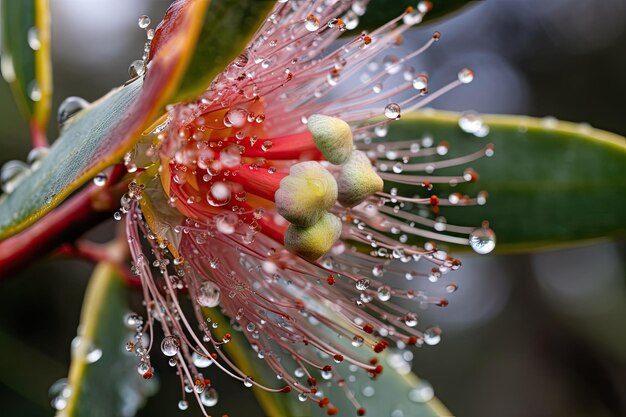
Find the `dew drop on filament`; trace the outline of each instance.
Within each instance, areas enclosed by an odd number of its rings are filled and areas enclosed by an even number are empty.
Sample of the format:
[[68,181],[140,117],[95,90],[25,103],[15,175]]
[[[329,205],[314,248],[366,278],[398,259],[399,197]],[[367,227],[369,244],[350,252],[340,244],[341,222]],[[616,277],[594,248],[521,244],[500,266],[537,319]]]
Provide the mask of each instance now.
[[392,119],[398,119],[400,116],[400,110],[401,110],[399,105],[395,103],[391,103],[386,106],[384,110],[384,114],[387,118]]
[[486,254],[492,252],[496,245],[496,236],[492,229],[489,228],[489,223],[485,221],[480,228],[475,229],[470,233],[469,238],[469,243],[471,247],[476,253],[481,254]]

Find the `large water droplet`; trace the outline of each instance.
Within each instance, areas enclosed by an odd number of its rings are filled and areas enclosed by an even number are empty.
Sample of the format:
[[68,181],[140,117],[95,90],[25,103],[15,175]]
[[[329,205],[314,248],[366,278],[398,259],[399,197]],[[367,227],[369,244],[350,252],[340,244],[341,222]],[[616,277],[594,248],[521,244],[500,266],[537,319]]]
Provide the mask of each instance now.
[[481,116],[477,112],[471,111],[464,111],[460,116],[458,122],[459,127],[465,132],[475,134],[481,129],[483,125],[483,121]]
[[206,307],[215,307],[219,305],[221,293],[220,294],[220,289],[217,285],[210,281],[205,281],[199,286],[196,300],[201,306]]
[[66,408],[72,393],[72,389],[68,382],[66,378],[62,378],[53,383],[49,390],[49,395],[51,402],[52,407],[56,410],[62,410]]
[[49,152],[49,148],[44,146],[38,147],[32,149],[29,153],[27,157],[27,162],[30,166],[31,170],[33,171],[37,170],[40,166],[43,159]]
[[458,72],[458,79],[461,83],[466,84],[467,84],[473,81],[474,77],[474,73],[471,69],[467,68],[465,68]]
[[214,361],[210,358],[201,355],[196,352],[192,352],[192,361],[194,365],[198,368],[206,368],[210,366],[213,362]]
[[146,15],[143,15],[138,18],[138,25],[141,29],[145,29],[150,25],[151,21],[150,17]]
[[437,345],[441,340],[441,331],[439,328],[435,326],[436,327],[431,327],[427,329],[424,333],[424,342],[428,345]]
[[489,222],[483,222],[482,226],[472,231],[469,236],[469,243],[471,247],[476,253],[481,254],[486,254],[491,252],[495,248],[496,244],[496,236],[492,229],[489,228]]
[[392,293],[391,292],[391,288],[388,286],[384,285],[384,286],[379,287],[377,291],[377,296],[380,301],[388,301],[391,297]]
[[129,69],[129,75],[132,79],[133,78],[141,76],[145,73],[145,64],[143,60],[135,60],[130,64]]
[[36,27],[32,27],[28,30],[27,35],[27,41],[30,48],[35,51],[40,49],[41,47],[41,42],[39,36],[39,32],[37,28]]
[[179,352],[180,346],[180,341],[177,337],[171,336],[166,336],[161,343],[161,350],[164,355],[169,356],[175,356]]
[[16,160],[12,160],[5,163],[0,170],[0,184],[2,191],[8,194],[9,193],[13,192],[18,185],[25,177],[29,170],[29,166],[23,162]]
[[86,363],[91,364],[97,362],[101,358],[103,354],[102,350],[92,341],[86,339],[80,336],[76,336],[71,343],[71,351],[73,356],[78,357],[82,357]]
[[230,187],[226,184],[222,182],[218,182],[213,184],[210,190],[207,194],[207,199],[208,203],[214,206],[218,207],[226,205],[230,202],[231,198],[231,192]]
[[355,286],[357,290],[362,291],[366,290],[370,285],[370,281],[367,279],[358,279],[360,280],[356,281]]
[[32,101],[37,102],[42,99],[42,93],[41,89],[37,80],[32,80],[29,84],[27,88],[27,92],[29,97]]
[[204,390],[200,395],[200,397],[202,404],[208,407],[212,407],[216,405],[218,402],[218,395],[217,391],[213,388],[211,388]]
[[305,20],[305,27],[308,31],[313,32],[319,29],[320,25],[320,23],[318,19],[313,15],[309,15]]
[[386,106],[384,110],[384,114],[387,118],[392,119],[396,119],[400,117],[400,110],[401,112],[400,106],[396,103],[391,103]]
[[8,52],[3,52],[0,58],[0,72],[2,76],[7,83],[11,83],[15,81],[16,78],[15,69],[12,57]]
[[65,99],[60,105],[57,112],[57,121],[60,128],[67,122],[67,120],[78,113],[89,105],[89,102],[82,98],[74,96],[70,96]]
[[409,391],[408,397],[410,401],[417,403],[422,403],[430,401],[434,396],[434,390],[431,384],[424,380],[421,380],[416,387]]
[[103,173],[99,173],[93,178],[93,182],[95,185],[100,187],[106,185],[107,179],[108,179],[107,175]]

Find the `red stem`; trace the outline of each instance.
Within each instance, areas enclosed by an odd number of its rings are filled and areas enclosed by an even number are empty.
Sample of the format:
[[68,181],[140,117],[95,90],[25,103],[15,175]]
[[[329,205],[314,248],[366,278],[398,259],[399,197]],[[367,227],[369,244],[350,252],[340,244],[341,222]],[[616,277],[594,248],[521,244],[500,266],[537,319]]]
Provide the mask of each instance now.
[[29,124],[33,149],[40,147],[47,147],[49,146],[45,132],[41,129],[35,120],[31,120]]
[[62,244],[74,242],[86,231],[106,219],[111,217],[112,213],[119,207],[119,200],[121,196],[127,189],[127,182],[125,181],[110,187],[98,187],[94,185],[89,186],[72,197],[62,205],[51,212],[29,228],[5,240],[0,242],[0,280],[7,278],[19,271],[33,262],[33,260],[49,254]]

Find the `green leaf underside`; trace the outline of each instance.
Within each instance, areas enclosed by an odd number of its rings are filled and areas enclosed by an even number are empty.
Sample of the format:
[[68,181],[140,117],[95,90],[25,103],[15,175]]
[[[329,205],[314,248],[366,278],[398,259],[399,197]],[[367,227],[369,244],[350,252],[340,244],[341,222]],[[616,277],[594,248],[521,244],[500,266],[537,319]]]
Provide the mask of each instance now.
[[[251,37],[260,26],[276,2],[265,0],[211,0],[205,15],[203,25],[189,65],[173,101],[180,101],[194,98],[208,88],[213,78],[217,75],[244,50]],[[184,7],[192,2],[185,1]]]
[[[391,2],[384,0],[371,0],[368,5],[366,13],[359,17],[359,25],[357,30],[372,30],[381,26],[400,15],[409,7],[416,7],[418,2],[414,0],[395,0]],[[464,6],[478,3],[474,0],[430,0],[433,6],[431,10],[424,18],[424,22],[430,21],[455,11]]]
[[142,80],[138,79],[127,86],[113,91],[89,108],[84,110],[68,123],[59,138],[51,148],[48,156],[42,160],[41,166],[23,180],[15,190],[0,201],[0,238],[6,237],[22,224],[29,223],[31,218],[38,218],[44,210],[57,200],[57,196],[78,187],[77,180],[92,167],[107,156],[109,143],[104,140],[114,127],[118,124],[141,91]]
[[[21,1],[7,0],[0,0],[0,14],[1,18],[3,74],[6,75],[7,70],[14,73],[15,80],[9,80],[15,98],[20,109],[27,119],[36,119],[41,131],[45,129],[49,113],[51,98],[51,78],[49,56],[49,36],[47,0],[25,0]],[[34,51],[29,45],[28,41],[29,31],[36,27],[40,48]],[[30,96],[33,81],[38,83],[41,94],[41,98],[35,102]]]
[[517,251],[562,245],[585,240],[626,235],[626,138],[580,125],[560,121],[555,127],[548,127],[549,123],[527,117],[505,116],[483,116],[484,122],[490,126],[490,134],[483,139],[464,132],[458,127],[458,114],[442,112],[425,112],[403,116],[400,122],[392,122],[386,140],[418,139],[428,135],[433,137],[436,143],[445,140],[450,144],[450,150],[445,159],[476,152],[489,142],[495,145],[495,155],[454,168],[435,170],[432,175],[462,175],[464,167],[472,167],[481,175],[477,183],[454,186],[436,184],[431,194],[418,186],[398,186],[408,195],[428,196],[433,193],[445,198],[452,192],[466,193],[473,197],[482,189],[490,193],[486,205],[469,207],[441,207],[441,214],[451,224],[477,227],[486,219],[497,234],[496,252]]
[[[128,291],[123,279],[112,264],[98,264],[89,284],[82,309],[80,325],[82,341],[72,356],[72,360],[68,379],[72,392],[66,408],[58,413],[57,417],[97,417],[133,415],[137,409],[143,405],[146,396],[153,390],[152,381],[146,382],[136,371],[137,362],[135,356],[126,352],[124,346],[133,335],[124,325],[124,317],[128,312],[127,301]],[[90,342],[103,351],[101,358],[94,363],[86,363],[85,352]]]

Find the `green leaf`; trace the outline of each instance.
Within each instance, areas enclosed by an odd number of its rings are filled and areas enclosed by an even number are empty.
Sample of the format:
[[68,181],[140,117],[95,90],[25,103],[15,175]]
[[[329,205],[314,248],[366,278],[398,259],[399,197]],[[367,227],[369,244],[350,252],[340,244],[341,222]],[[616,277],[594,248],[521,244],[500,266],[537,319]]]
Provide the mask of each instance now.
[[[231,327],[229,320],[215,309],[203,308],[204,317],[208,317],[214,322],[220,323],[218,327],[225,333],[230,333],[232,337],[230,342],[224,346],[224,350],[238,367],[248,375],[253,377],[255,381],[274,388],[282,388],[284,385],[277,385],[276,375],[271,370],[264,361],[258,358],[246,339],[238,332]],[[294,416],[305,417],[310,415],[307,405],[297,400],[295,393],[270,393],[266,391],[255,387],[253,391],[256,397],[267,416]]]
[[[488,143],[495,144],[495,155],[456,167],[437,170],[431,175],[462,175],[464,168],[470,166],[481,175],[476,183],[459,185],[453,188],[446,185],[436,185],[432,193],[444,198],[454,191],[475,196],[481,190],[488,190],[489,196],[486,205],[467,207],[441,207],[441,215],[446,217],[448,224],[479,226],[485,218],[497,234],[496,252],[520,251],[573,243],[578,241],[626,235],[626,138],[591,128],[587,125],[512,116],[482,116],[483,122],[490,127],[490,134],[483,139],[464,132],[458,127],[458,114],[428,111],[403,116],[399,122],[391,123],[386,140],[408,140],[431,136],[437,142],[445,140],[450,144],[446,159],[469,154],[480,149]],[[408,194],[428,195],[421,186],[402,186]]]
[[[66,407],[57,414],[60,417],[81,417],[85,416],[96,417],[134,415],[135,411],[143,405],[145,398],[154,387],[142,379],[136,370],[136,361],[134,355],[127,353],[124,347],[127,341],[132,337],[132,333],[124,326],[124,316],[128,313],[127,300],[127,289],[122,277],[113,265],[101,262],[96,268],[89,284],[82,309],[78,338],[73,341],[72,361],[69,372],[68,383],[71,388],[71,393]],[[101,356],[94,362],[97,357],[100,352]]]
[[[401,410],[405,416],[420,417],[448,417],[453,415],[437,398],[423,398],[431,388],[429,384],[411,373],[400,373],[397,365],[400,360],[397,354],[384,353],[377,355],[385,369],[382,374],[373,382],[364,371],[351,372],[347,361],[332,366],[344,377],[354,376],[355,380],[349,382],[349,387],[355,394],[358,401],[370,416],[390,416],[394,410]],[[237,366],[257,381],[275,386],[276,377],[263,360],[258,359],[255,353],[240,332],[233,331],[228,320],[214,309],[204,309],[204,315],[219,323],[218,329],[231,334],[232,339],[224,348]],[[259,389],[254,389],[255,394],[266,414],[270,416],[327,416],[326,409],[322,409],[311,403],[298,401],[294,392],[287,394],[272,394]],[[324,392],[339,411],[339,416],[355,416],[355,408],[340,389],[336,386],[332,389]],[[364,387],[374,387],[375,395],[371,397],[362,394]],[[354,349],[349,344],[344,343],[346,352]],[[420,398],[429,400],[424,402],[418,401]],[[320,382],[320,388],[324,389],[324,385]]]
[[[383,0],[371,0],[368,5],[366,13],[359,18],[358,30],[371,30],[381,26],[400,15],[409,7],[415,8],[418,2],[414,0],[395,0],[391,2]],[[474,0],[429,0],[432,4],[432,9],[424,16],[424,22],[439,18],[457,10],[462,7],[477,2]]]
[[[333,365],[334,372],[338,372],[346,379],[350,378],[349,387],[355,394],[357,400],[368,416],[392,416],[399,415],[415,417],[452,417],[453,415],[438,399],[432,396],[432,388],[429,383],[420,379],[412,372],[399,373],[397,364],[404,361],[399,353],[383,353],[378,355],[378,359],[384,367],[384,371],[375,380],[371,380],[367,374],[361,370],[352,373],[346,361]],[[338,416],[344,417],[355,416],[355,407],[348,399],[342,391],[337,387],[331,390],[325,390],[325,394],[339,411]],[[327,415],[326,410],[312,405],[312,417],[321,417]],[[401,410],[401,414],[394,410]],[[351,349],[346,346],[346,350]]]
[[[204,21],[189,65],[179,88],[173,100],[174,102],[194,98],[208,87],[211,81],[231,62],[242,52],[250,39],[274,5],[274,1],[244,0],[235,1],[229,0],[212,0],[204,15]],[[160,47],[161,43],[169,39],[174,28],[180,26],[179,14],[194,4],[194,0],[179,0],[170,7],[163,21],[157,29],[152,45],[152,51]]]
[[45,132],[50,111],[52,91],[52,81],[50,57],[50,38],[49,7],[48,0],[26,0],[20,1],[0,0],[0,28],[2,28],[2,75],[10,84],[19,107],[29,122],[41,132]]
[[136,79],[123,87],[114,90],[72,118],[37,169],[25,177],[16,189],[10,194],[0,197],[0,240],[22,230],[43,216],[89,179],[108,166],[120,161],[125,152],[132,148],[145,129],[149,127],[162,112],[164,106],[176,91],[190,58],[202,20],[205,2],[196,2],[181,15],[182,22],[167,42],[163,42],[155,54],[145,77]]

